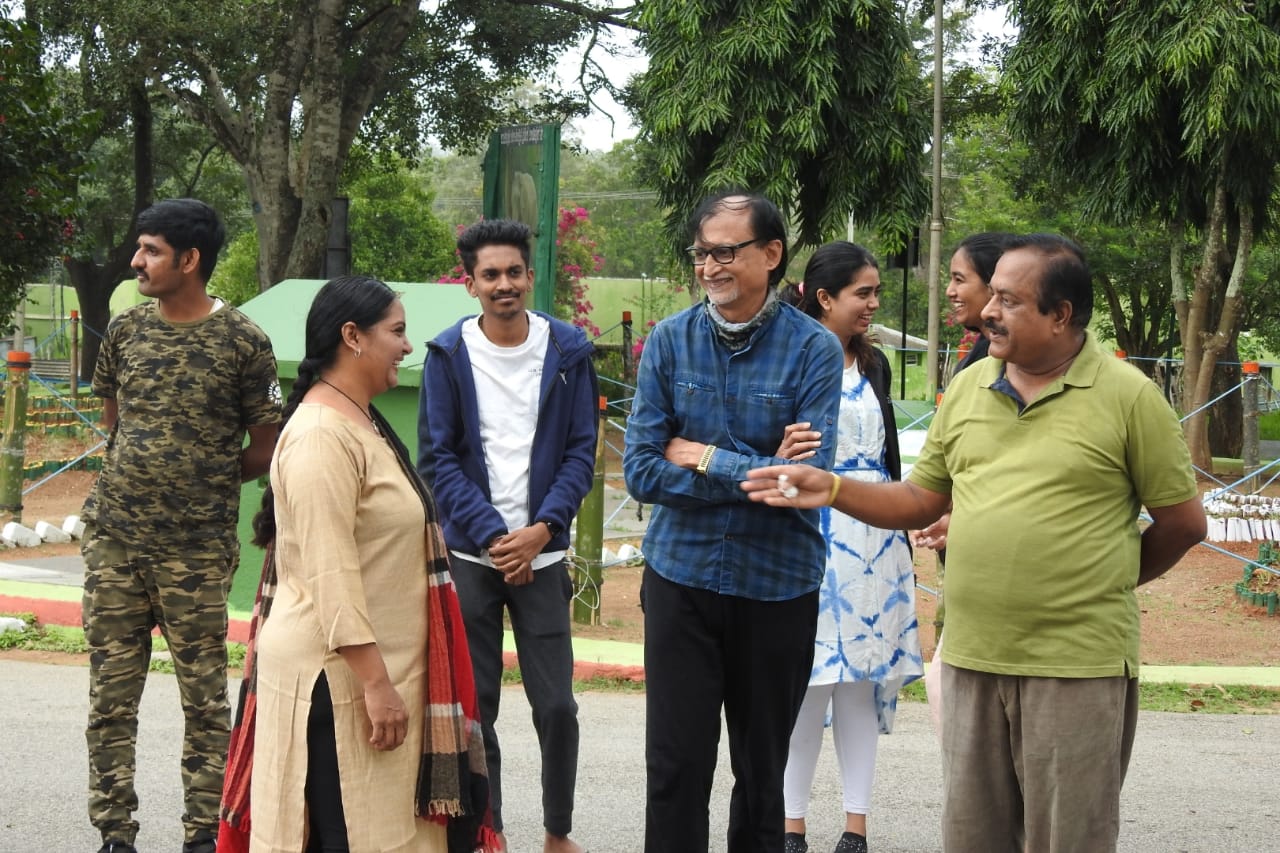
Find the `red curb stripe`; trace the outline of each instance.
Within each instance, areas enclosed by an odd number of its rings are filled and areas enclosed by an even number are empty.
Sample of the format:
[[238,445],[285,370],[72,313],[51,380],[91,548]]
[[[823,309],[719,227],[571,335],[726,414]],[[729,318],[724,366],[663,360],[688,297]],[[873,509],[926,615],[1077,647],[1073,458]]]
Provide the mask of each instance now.
[[[39,624],[82,627],[81,603],[0,594],[0,610],[19,613],[33,612]],[[643,683],[645,679],[643,666],[577,661],[574,665],[574,679],[587,680],[598,678]],[[228,625],[228,641],[244,643],[248,641],[250,624],[244,620],[230,619]],[[513,670],[519,666],[515,652],[503,652],[504,668]]]
[[0,609],[17,613],[33,613],[39,623],[73,627],[82,627],[80,602],[51,600],[0,594]]
[[[575,661],[573,674],[574,680],[589,680],[597,678],[641,683],[645,683],[645,676],[644,667],[637,665],[625,665],[583,661]],[[518,662],[516,653],[511,651],[504,651],[503,656],[504,669],[513,670],[518,668]]]
[[[32,612],[40,624],[74,627],[82,627],[82,611],[80,602],[61,601],[0,594],[0,610],[12,612]],[[244,643],[249,640],[249,625],[248,621],[232,619],[228,624],[228,641]]]

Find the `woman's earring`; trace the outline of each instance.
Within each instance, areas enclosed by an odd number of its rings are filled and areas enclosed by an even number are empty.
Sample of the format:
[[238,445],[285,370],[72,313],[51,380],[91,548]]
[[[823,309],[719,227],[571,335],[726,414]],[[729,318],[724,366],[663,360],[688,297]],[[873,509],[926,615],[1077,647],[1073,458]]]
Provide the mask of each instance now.
[[357,348],[355,351],[355,357],[357,358],[361,357],[362,353],[361,349]]

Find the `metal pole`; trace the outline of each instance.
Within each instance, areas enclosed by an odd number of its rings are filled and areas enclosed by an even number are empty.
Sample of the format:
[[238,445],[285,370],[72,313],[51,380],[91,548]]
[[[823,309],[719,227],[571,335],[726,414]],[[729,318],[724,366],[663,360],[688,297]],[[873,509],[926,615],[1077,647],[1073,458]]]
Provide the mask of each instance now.
[[78,310],[71,310],[70,315],[71,334],[70,347],[70,392],[74,404],[78,396],[79,352],[79,333],[80,319]]
[[935,0],[934,31],[934,49],[932,169],[932,207],[930,227],[930,248],[927,269],[928,295],[928,344],[927,348],[926,399],[933,399],[938,389],[938,356],[940,335],[939,320],[939,277],[942,229],[943,230],[941,197],[942,151],[943,38],[942,34],[943,0]]
[[25,427],[31,356],[29,352],[14,350],[7,353],[7,374],[6,379],[2,446],[0,450],[0,525],[11,521],[22,523],[22,491],[25,454]]
[[592,488],[583,501],[577,517],[575,547],[575,556],[585,564],[578,581],[582,586],[575,591],[573,605],[573,620],[579,624],[600,625],[601,588],[603,583],[602,563],[604,511],[606,398],[602,395],[599,399],[599,417],[595,464]]
[[22,288],[19,299],[16,306],[13,319],[14,327],[12,350],[25,350],[25,329],[26,307],[26,288],[24,284]]
[[640,301],[642,325],[647,329],[647,324],[650,317],[650,312],[648,290],[648,278],[647,273],[640,273],[641,285],[641,296]]
[[622,315],[622,333],[623,337],[622,354],[623,380],[629,383],[634,381],[635,371],[633,348],[633,327],[631,311],[624,311]]
[[900,329],[901,333],[900,346],[898,353],[898,368],[900,380],[900,399],[905,400],[906,370],[907,361],[906,352],[907,319],[908,311],[908,293],[910,254],[910,240],[903,252],[903,277],[901,321]]
[[1244,488],[1251,493],[1256,491],[1259,485],[1255,473],[1260,467],[1259,416],[1259,393],[1261,386],[1258,362],[1249,361],[1242,364],[1243,383],[1242,392],[1242,472]]

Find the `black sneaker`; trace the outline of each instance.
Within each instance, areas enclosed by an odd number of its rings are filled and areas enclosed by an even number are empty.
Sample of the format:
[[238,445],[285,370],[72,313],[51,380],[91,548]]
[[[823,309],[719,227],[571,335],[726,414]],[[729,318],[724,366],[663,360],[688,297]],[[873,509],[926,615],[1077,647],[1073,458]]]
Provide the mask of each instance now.
[[799,833],[787,832],[784,835],[784,853],[808,853],[808,846],[804,835]]
[[216,853],[216,836],[208,830],[199,830],[190,841],[183,842],[182,853]]
[[868,853],[868,848],[865,836],[846,831],[842,835],[835,848],[833,853]]
[[121,841],[114,840],[110,840],[105,842],[97,853],[138,853],[133,844]]

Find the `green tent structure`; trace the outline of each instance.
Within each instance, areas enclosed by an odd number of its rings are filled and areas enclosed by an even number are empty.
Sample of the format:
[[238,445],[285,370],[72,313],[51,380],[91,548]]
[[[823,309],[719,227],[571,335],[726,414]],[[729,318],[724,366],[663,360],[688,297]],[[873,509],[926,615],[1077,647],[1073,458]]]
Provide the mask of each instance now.
[[[406,312],[407,334],[415,349],[400,366],[398,386],[375,399],[375,403],[416,458],[418,402],[426,342],[465,316],[478,313],[478,305],[462,285],[449,283],[387,283],[399,293]],[[292,279],[283,281],[239,307],[270,336],[279,371],[282,394],[287,398],[297,374],[297,367],[305,354],[305,320],[316,293],[325,282],[321,280]],[[252,608],[264,552],[250,544],[252,537],[251,520],[259,508],[266,481],[264,477],[242,487],[239,526],[241,549],[240,567],[233,584],[230,601],[232,609],[246,611]]]

